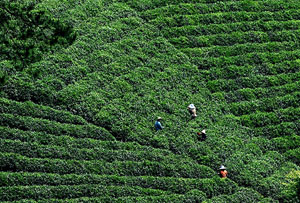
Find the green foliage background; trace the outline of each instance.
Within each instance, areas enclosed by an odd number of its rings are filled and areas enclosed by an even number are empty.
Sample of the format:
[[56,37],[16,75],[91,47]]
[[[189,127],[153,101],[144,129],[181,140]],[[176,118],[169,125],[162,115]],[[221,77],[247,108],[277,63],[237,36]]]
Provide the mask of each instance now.
[[[300,87],[300,54],[299,50],[300,4],[297,0],[235,0],[178,0],[174,1],[158,0],[39,0],[35,1],[3,0],[0,4],[0,17],[4,20],[0,27],[0,115],[0,174],[1,182],[0,195],[2,201],[93,202],[258,202],[299,202],[299,177],[289,178],[292,171],[299,171]],[[226,180],[217,177],[217,170],[221,164],[227,165],[229,176]],[[192,121],[186,107],[193,102],[197,108],[198,117]],[[163,130],[155,133],[154,122],[158,116],[163,117]],[[203,142],[197,141],[196,132],[207,130],[207,139]]]

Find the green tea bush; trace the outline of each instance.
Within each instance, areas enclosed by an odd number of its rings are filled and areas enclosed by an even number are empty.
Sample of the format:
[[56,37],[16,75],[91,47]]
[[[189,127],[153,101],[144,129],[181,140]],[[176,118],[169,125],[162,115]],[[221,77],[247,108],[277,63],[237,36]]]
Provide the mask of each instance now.
[[260,183],[258,187],[258,191],[263,195],[265,196],[269,196],[273,198],[278,200],[281,196],[280,192],[281,192],[283,188],[282,188],[283,186],[277,178],[269,177],[268,178],[264,178],[264,179],[260,181]]
[[[272,33],[259,31],[252,31],[244,32],[240,31],[234,32],[230,32],[230,34],[218,34],[214,35],[196,36],[181,36],[178,38],[170,38],[170,42],[178,48],[191,48],[200,47],[223,46],[231,46],[239,44],[252,43],[257,43],[278,42],[291,41],[295,42],[299,39],[297,35],[300,32],[296,30],[283,30],[285,31],[280,31]],[[186,39],[184,41],[179,39]]]
[[[127,196],[115,198],[114,199],[115,202],[167,202],[190,202],[197,201],[201,202],[205,200],[206,198],[201,193],[196,195],[192,195],[194,194],[188,195],[173,194],[167,195],[156,195],[148,196],[144,195],[138,196]],[[111,197],[94,197],[96,198],[82,197],[84,198],[68,199],[50,199],[45,201],[48,202],[66,202],[64,201],[73,202],[109,202],[111,201]]]
[[29,199],[40,200],[54,198],[60,198],[58,199],[67,198],[75,198],[88,196],[92,197],[101,195],[101,196],[105,196],[113,198],[124,196],[135,196],[154,195],[152,196],[159,195],[166,195],[171,193],[163,191],[145,188],[138,187],[116,186],[91,185],[78,185],[74,186],[66,185],[62,185],[58,186],[26,186],[2,187],[0,190],[1,198],[5,201],[12,201],[24,199]]
[[50,120],[52,120],[63,123],[78,124],[87,124],[87,122],[82,118],[78,116],[73,115],[69,112],[59,111],[46,106],[42,106],[35,104],[31,102],[26,102],[22,103],[2,98],[0,100],[0,112],[2,113],[6,113],[24,116],[29,116],[38,118],[42,118]]
[[264,111],[269,112],[282,108],[294,107],[298,107],[300,96],[299,92],[294,92],[293,94],[284,96],[284,97],[275,97],[264,98],[258,101],[254,101],[248,102],[250,101],[235,103],[231,103],[229,107],[231,112],[236,116],[240,116],[244,114],[250,114],[251,112],[258,111]]
[[278,151],[283,153],[287,151],[288,150],[296,149],[298,147],[300,140],[299,136],[294,134],[291,134],[287,135],[283,135],[280,137],[279,137],[272,139],[272,141],[274,145]]
[[297,121],[291,122],[281,122],[280,124],[276,125],[269,125],[264,127],[256,128],[255,130],[255,134],[258,136],[264,136],[269,138],[273,138],[278,137],[292,135],[297,133],[298,131],[299,133],[300,124],[298,119]]
[[252,75],[258,74],[267,75],[273,75],[287,73],[295,73],[299,72],[299,67],[298,60],[294,60],[292,61],[285,61],[281,63],[275,63],[275,64],[267,62],[262,64],[255,64],[249,65],[251,64],[239,65],[233,65],[222,67],[223,68],[218,67],[214,67],[210,68],[209,74],[204,77],[208,80],[223,79],[233,79],[241,77],[249,77]]
[[272,176],[262,179],[259,184],[257,188],[257,191],[261,193],[262,195],[271,197],[273,199],[279,201],[283,201],[283,199],[288,200],[292,199],[285,193],[289,190],[289,185],[285,182],[287,177],[292,171],[296,171],[300,169],[297,165],[293,164],[290,162],[286,162],[279,168],[278,168]]
[[[247,88],[255,88],[262,87],[266,88],[267,87],[280,86],[298,81],[299,74],[297,73],[289,73],[285,74],[280,74],[272,76],[259,76],[243,77],[232,80],[226,80],[222,79],[209,81],[206,86],[213,92],[225,91],[227,92],[240,89]],[[247,89],[246,92],[251,92],[251,90]]]
[[[9,99],[12,109],[7,109],[4,99],[0,122],[0,132],[2,151],[0,155],[0,175],[4,190],[17,200],[47,200],[37,198],[36,194],[51,201],[121,201],[148,201],[191,202],[202,201],[237,202],[282,201],[289,196],[283,188],[273,183],[280,182],[286,174],[278,173],[289,156],[296,162],[297,150],[299,143],[298,135],[299,125],[298,103],[299,81],[299,42],[298,20],[300,15],[298,2],[294,0],[241,1],[189,0],[171,2],[158,0],[128,1],[121,0],[107,1],[64,1],[49,0],[37,2],[36,10],[43,10],[54,18],[71,25],[77,33],[76,40],[69,46],[59,46],[21,72],[9,71],[12,64],[7,60],[1,63],[3,90],[0,95]],[[122,194],[114,192],[102,195],[100,190],[85,189],[97,185],[115,191],[109,187],[127,188]],[[190,103],[196,104],[198,117],[192,121],[185,107]],[[227,167],[229,174],[227,180],[217,177],[217,170],[222,163]],[[152,128],[157,116],[163,117],[164,130],[157,132]],[[79,116],[91,124],[73,122],[64,112]],[[205,128],[208,133],[207,139],[200,143],[195,134]],[[41,112],[30,112],[32,108],[21,102],[31,100]],[[142,193],[136,187],[157,189],[158,193]],[[277,196],[262,192],[265,188],[281,194]],[[45,110],[46,106],[52,106],[52,110]],[[256,192],[264,193],[265,198]]]
[[291,50],[293,51],[283,51],[271,53],[251,53],[237,56],[227,57],[220,57],[214,58],[214,57],[207,59],[208,58],[203,58],[195,57],[192,59],[193,63],[202,69],[209,69],[209,67],[218,67],[216,68],[226,67],[230,65],[242,66],[247,65],[261,65],[267,63],[271,63],[275,64],[280,62],[284,60],[282,59],[289,60],[296,60],[299,56],[298,52]]
[[280,119],[278,118],[274,112],[267,113],[265,112],[256,112],[258,113],[253,113],[249,115],[244,115],[240,117],[240,122],[241,120],[242,125],[250,127],[260,127],[274,124],[278,124],[280,123]]
[[[272,42],[260,43],[256,43],[234,44],[236,45],[226,47],[222,46],[200,47],[189,48],[185,48],[179,49],[183,52],[190,57],[208,57],[206,56],[214,57],[227,56],[227,57],[240,55],[242,54],[246,54],[254,52],[273,52],[288,51],[292,51],[299,48],[299,43],[295,42],[287,41],[281,42]],[[258,72],[259,71],[265,74],[269,72],[262,72],[269,68],[271,73],[275,74],[278,68],[281,72],[288,71],[283,69],[282,65],[286,65],[290,69],[295,72],[300,71],[298,66],[299,62],[297,59],[292,61],[283,61],[279,63],[275,64],[268,62],[265,63],[256,68]],[[239,66],[236,74],[240,74],[239,71],[242,71],[246,64]],[[225,71],[223,77],[227,76]],[[210,69],[213,73],[216,71]],[[271,72],[272,69],[275,72]],[[278,64],[283,63],[280,65]]]
[[186,163],[189,161],[184,161],[186,157],[177,155],[177,156],[165,151],[157,149],[141,151],[113,150],[103,149],[99,148],[87,149],[86,148],[80,149],[76,149],[68,147],[62,147],[47,145],[42,145],[35,143],[28,143],[17,141],[8,140],[2,139],[0,142],[0,152],[6,152],[17,153],[28,157],[35,158],[65,159],[88,160],[100,160],[109,162],[118,161],[142,161],[146,160],[153,161],[171,163],[175,163],[179,162]]
[[17,173],[5,172],[1,172],[0,175],[2,181],[0,186],[12,186],[49,185],[53,186],[58,185],[69,185],[92,184],[112,185],[119,186],[138,186],[146,188],[158,189],[175,193],[183,194],[196,189],[205,192],[207,196],[211,197],[222,194],[232,194],[236,191],[238,187],[236,183],[229,179],[221,179],[215,176],[215,177],[207,179],[199,179],[168,177],[139,176],[125,176],[107,175],[85,174],[78,175],[76,174],[68,174],[64,175],[44,173],[31,173],[23,172]]
[[[200,25],[202,24],[196,25],[189,25],[183,26],[167,27],[163,28],[162,32],[165,37],[170,38],[177,38],[181,36],[198,36],[207,35],[226,34],[228,35],[233,32],[248,32],[249,30],[256,31],[270,32],[271,31],[275,32],[278,31],[293,30],[297,30],[300,22],[293,20],[289,21],[284,21],[280,22],[276,21],[269,21],[265,22],[261,21],[256,21],[250,22],[252,21],[229,23],[216,24]],[[226,47],[225,50],[221,50],[224,52],[228,49],[231,51],[235,51],[232,49],[235,47]],[[250,43],[246,45],[251,48],[258,45]],[[210,51],[211,50],[216,47],[210,47]],[[268,48],[275,48],[274,46]],[[226,53],[227,56],[230,53]],[[214,56],[213,54],[208,56]],[[255,49],[262,48],[259,47]],[[237,44],[233,46],[237,46]]]
[[[281,1],[276,2],[272,1],[260,1],[255,3],[251,2],[235,1],[231,1],[227,2],[227,0],[225,1],[220,2],[215,0],[203,0],[199,1],[191,0],[166,1],[157,0],[153,1],[143,1],[139,2],[135,0],[132,0],[127,3],[139,11],[148,10],[153,9],[157,7],[175,7],[175,9],[177,4],[181,4],[177,7],[181,7],[185,10],[183,6],[185,5],[188,6],[192,3],[196,5],[196,9],[199,6],[204,6],[199,8],[204,9],[202,8],[206,6],[202,4],[206,4],[208,8],[213,8],[218,11],[218,7],[220,9],[232,9],[232,10],[241,8],[241,7],[246,10],[247,9],[251,9],[254,11],[260,11],[259,8],[267,8],[269,7],[271,11],[280,10],[282,7],[283,2],[285,3],[287,2]],[[297,5],[294,1],[290,1],[286,8],[292,8],[297,7]],[[221,7],[226,7],[224,8]]]
[[227,102],[252,101],[250,100],[253,100],[268,97],[280,96],[284,96],[300,90],[299,86],[300,84],[298,81],[294,81],[296,82],[285,84],[286,85],[272,87],[264,88],[258,87],[260,88],[248,88],[240,89],[236,91],[228,92],[225,96]]
[[[3,88],[3,90],[10,99],[18,101],[26,101],[33,100],[34,91],[34,86],[31,80],[31,78],[27,73],[21,72],[8,78]],[[48,93],[50,93],[46,90],[43,90]],[[17,91],[12,91],[15,90]]]
[[217,197],[215,197],[207,201],[211,203],[216,202],[237,202],[241,203],[246,202],[257,202],[263,199],[263,196],[254,190],[252,189],[246,188],[240,187],[237,192],[232,195],[221,195]]
[[223,12],[225,13],[200,14],[194,15],[176,15],[176,14],[171,17],[158,17],[148,22],[156,26],[161,29],[168,27],[178,27],[190,25],[194,25],[205,24],[203,25],[214,24],[235,23],[245,21],[256,21],[260,20],[265,22],[266,21],[283,21],[295,19],[298,19],[300,13],[298,9],[287,10],[274,12],[265,11],[259,12],[247,12],[243,11],[230,13]]
[[247,165],[247,169],[245,169],[242,173],[241,171],[241,176],[243,176],[243,185],[247,186],[252,185],[252,186],[257,185],[259,180],[266,177],[271,175],[274,171],[275,170],[271,168],[277,166],[273,166],[273,162],[271,161],[261,160],[257,160],[255,161],[254,161],[250,164]]
[[259,136],[255,134],[257,137],[252,138],[250,142],[248,143],[250,144],[254,144],[260,148],[262,152],[263,153],[267,153],[269,151],[276,151],[277,149],[275,145],[274,147],[274,143],[266,137],[260,136]]
[[121,175],[136,176],[148,175],[157,176],[177,177],[192,178],[208,178],[214,176],[214,171],[208,167],[194,163],[180,164],[179,163],[173,164],[164,163],[147,161],[147,160],[141,162],[127,161],[116,161],[111,163],[102,161],[86,161],[72,160],[50,159],[30,158],[11,153],[1,153],[0,161],[2,165],[0,169],[3,171],[15,171],[42,172],[64,174],[74,173],[79,174],[89,173],[94,174]]
[[43,119],[38,119],[30,117],[15,116],[11,114],[1,114],[0,124],[7,127],[16,128],[23,130],[43,132],[56,135],[64,135],[62,134],[73,136],[79,138],[91,138],[105,140],[114,140],[114,138],[108,131],[103,128],[92,125],[82,125],[64,124],[56,122]]
[[286,158],[288,160],[293,161],[291,162],[295,163],[299,165],[300,161],[300,148],[295,148],[297,149],[288,150],[288,151],[284,153],[284,155]]
[[[265,154],[266,155],[261,156],[261,158],[251,157],[251,155],[246,153],[246,157],[239,161],[235,161],[230,159],[229,164],[233,171],[231,172],[230,173],[233,180],[236,181],[240,182],[242,185],[247,187],[250,186],[254,187],[257,186],[260,180],[273,174],[274,172],[274,168],[278,167],[282,166],[281,165],[284,161],[284,157],[277,152],[275,150],[274,152],[270,151]],[[235,166],[231,165],[232,164],[238,164]],[[235,171],[235,170],[239,168],[239,170]]]
[[[13,129],[6,127],[0,126],[0,135],[1,139],[19,140],[23,142],[36,143],[43,145],[54,145],[63,147],[67,146],[71,148],[77,149],[87,148],[91,149],[94,148],[98,148],[110,150],[140,150],[144,151],[153,150],[153,148],[146,146],[139,145],[138,143],[132,142],[105,141],[97,140],[99,139],[83,138],[76,138],[69,136],[65,135],[61,135],[57,136],[51,134],[47,134],[43,132],[24,131],[17,129]],[[163,151],[163,153],[172,153],[167,151]]]
[[75,39],[76,35],[72,27],[52,17],[51,14],[42,9],[35,8],[37,3],[36,1],[20,1],[16,0],[12,1],[5,0],[1,2],[1,18],[4,20],[0,28],[2,30],[0,39],[2,54],[3,54],[0,60],[9,60],[14,64],[14,68],[19,71],[27,67],[32,63],[41,60],[42,56],[50,50],[61,48],[72,43]]

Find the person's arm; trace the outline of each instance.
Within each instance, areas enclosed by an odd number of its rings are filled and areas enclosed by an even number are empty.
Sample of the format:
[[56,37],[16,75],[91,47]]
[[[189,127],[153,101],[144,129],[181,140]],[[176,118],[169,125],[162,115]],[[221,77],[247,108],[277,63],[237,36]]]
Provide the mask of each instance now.
[[163,128],[160,122],[158,122],[160,130],[161,129],[163,129]]

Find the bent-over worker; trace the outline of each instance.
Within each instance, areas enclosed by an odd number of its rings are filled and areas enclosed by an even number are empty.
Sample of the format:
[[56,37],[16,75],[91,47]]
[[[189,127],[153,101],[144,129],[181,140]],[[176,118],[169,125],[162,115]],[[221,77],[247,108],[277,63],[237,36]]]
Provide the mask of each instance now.
[[158,117],[155,123],[155,127],[156,131],[160,130],[164,129],[163,128],[160,121],[163,119],[160,117]]
[[222,178],[227,178],[227,177],[228,171],[227,173],[226,166],[225,168],[222,164],[221,167],[219,169],[219,176]]
[[196,112],[196,108],[194,104],[190,104],[187,109],[188,109],[189,113],[192,115],[192,119],[193,118],[197,117]]
[[205,129],[200,132],[197,132],[198,137],[197,137],[199,141],[205,141],[207,137],[206,134],[206,130]]

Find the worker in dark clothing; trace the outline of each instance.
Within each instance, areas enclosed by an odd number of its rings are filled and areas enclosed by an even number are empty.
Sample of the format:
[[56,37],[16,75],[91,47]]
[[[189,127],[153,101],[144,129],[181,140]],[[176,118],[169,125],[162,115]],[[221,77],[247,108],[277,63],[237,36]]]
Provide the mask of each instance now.
[[156,131],[160,130],[164,129],[163,128],[160,121],[163,119],[160,117],[159,116],[155,123],[155,127]]
[[219,169],[219,176],[222,178],[227,178],[227,177],[228,171],[227,173],[226,166],[225,168],[222,164],[221,167]]
[[198,137],[197,135],[197,137],[199,141],[205,141],[207,137],[206,135],[206,131],[204,130],[200,131],[202,132],[197,132]]

